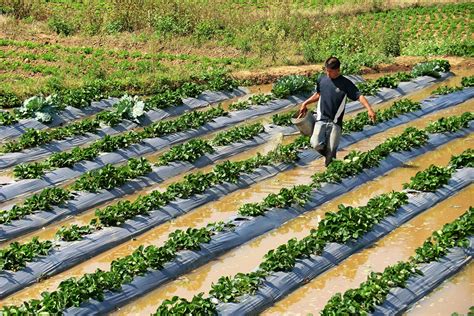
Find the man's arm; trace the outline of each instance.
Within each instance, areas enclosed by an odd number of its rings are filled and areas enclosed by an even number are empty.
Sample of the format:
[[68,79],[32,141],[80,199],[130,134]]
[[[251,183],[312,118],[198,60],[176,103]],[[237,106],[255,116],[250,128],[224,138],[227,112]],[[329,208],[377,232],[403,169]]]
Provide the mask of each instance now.
[[307,105],[318,101],[320,97],[320,93],[318,92],[314,94],[309,98],[301,104],[299,111],[301,113],[306,113],[307,111]]
[[376,118],[376,114],[368,102],[366,98],[362,95],[360,95],[358,101],[367,109],[369,118],[375,123]]

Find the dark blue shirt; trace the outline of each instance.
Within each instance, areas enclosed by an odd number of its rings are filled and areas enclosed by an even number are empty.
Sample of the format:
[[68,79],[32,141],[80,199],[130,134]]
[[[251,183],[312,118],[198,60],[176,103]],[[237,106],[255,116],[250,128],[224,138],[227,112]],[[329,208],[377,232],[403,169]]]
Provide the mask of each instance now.
[[329,78],[328,76],[324,75],[317,81],[317,92],[320,93],[320,98],[317,107],[317,120],[322,120],[331,121],[342,127],[342,122],[344,114],[346,101],[347,97],[353,100],[358,100],[361,94],[359,90],[352,81],[342,75],[341,75],[334,79]]

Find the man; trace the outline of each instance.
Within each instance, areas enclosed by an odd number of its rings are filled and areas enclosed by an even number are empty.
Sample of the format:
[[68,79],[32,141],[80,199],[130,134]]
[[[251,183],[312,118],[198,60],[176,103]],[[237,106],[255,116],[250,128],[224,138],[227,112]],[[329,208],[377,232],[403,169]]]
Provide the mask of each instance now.
[[347,78],[340,74],[340,61],[335,57],[331,57],[325,61],[326,76],[323,76],[318,80],[316,93],[306,100],[300,107],[300,115],[305,115],[307,111],[307,105],[314,102],[318,102],[317,107],[317,117],[312,136],[310,142],[312,147],[325,157],[326,168],[332,160],[336,158],[336,153],[340,140],[342,129],[342,124],[347,97],[353,100],[357,100],[367,109],[369,118],[375,123],[376,115],[366,98],[362,95],[356,86]]

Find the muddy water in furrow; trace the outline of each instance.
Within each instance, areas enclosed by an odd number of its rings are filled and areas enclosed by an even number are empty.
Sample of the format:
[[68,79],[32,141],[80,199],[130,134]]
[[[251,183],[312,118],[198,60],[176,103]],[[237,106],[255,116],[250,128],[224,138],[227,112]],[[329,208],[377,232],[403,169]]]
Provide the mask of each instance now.
[[419,171],[423,170],[431,164],[446,165],[452,155],[460,153],[468,147],[474,147],[474,134],[467,138],[453,141],[445,145],[436,151],[427,153],[409,162],[404,166],[393,171],[375,180],[364,184],[350,192],[339,197],[295,219],[290,221],[278,228],[222,256],[208,264],[156,290],[123,308],[119,314],[123,315],[140,311],[152,312],[158,303],[175,295],[191,298],[195,294],[201,292],[208,292],[212,283],[217,281],[220,276],[229,275],[234,275],[239,272],[248,272],[257,267],[266,253],[292,238],[304,238],[312,228],[316,227],[327,211],[337,211],[337,205],[342,204],[356,206],[365,205],[370,198],[393,190],[397,191],[402,189],[402,184],[408,180]]
[[473,307],[474,299],[474,262],[471,261],[467,266],[439,286],[433,291],[411,307],[405,314],[406,316],[443,315],[450,315],[455,312],[459,313],[461,315],[466,315],[472,305]]
[[404,261],[414,254],[415,249],[421,246],[426,239],[435,231],[441,229],[444,224],[451,222],[467,211],[472,201],[471,197],[474,193],[474,186],[472,185],[457,194],[431,208],[395,230],[377,242],[374,246],[353,255],[334,268],[300,288],[266,311],[265,315],[296,315],[300,313],[319,313],[331,297],[338,292],[342,293],[348,289],[358,287],[361,282],[365,281],[370,271],[382,272],[386,267],[400,261]]
[[[113,259],[130,254],[140,244],[153,244],[158,245],[162,244],[170,232],[192,226],[201,226],[213,221],[224,220],[235,213],[239,206],[245,203],[259,201],[269,194],[277,192],[283,187],[309,183],[311,175],[317,171],[323,169],[323,161],[319,159],[302,168],[296,168],[280,174],[272,178],[256,184],[249,188],[229,194],[217,201],[209,203],[181,217],[166,223],[138,237],[134,240],[123,244],[89,260],[71,269],[49,279],[45,280],[11,296],[8,300],[8,304],[18,302],[33,296],[45,290],[54,290],[60,281],[72,276],[79,276],[85,273],[93,271],[97,268],[108,269],[110,263]],[[369,150],[385,140],[393,132],[389,131],[385,133],[351,146],[345,150],[341,150],[338,156],[343,157],[350,149]],[[83,224],[91,218],[94,213],[90,212],[68,222]],[[404,126],[401,130],[412,124],[419,124],[423,126],[433,119],[433,115],[422,119],[422,123],[415,121]],[[47,228],[48,232],[43,236],[51,236],[64,222],[53,227]],[[466,148],[467,144],[462,144],[460,151]],[[445,154],[449,160],[450,152]],[[461,109],[458,113],[462,113],[465,109]]]

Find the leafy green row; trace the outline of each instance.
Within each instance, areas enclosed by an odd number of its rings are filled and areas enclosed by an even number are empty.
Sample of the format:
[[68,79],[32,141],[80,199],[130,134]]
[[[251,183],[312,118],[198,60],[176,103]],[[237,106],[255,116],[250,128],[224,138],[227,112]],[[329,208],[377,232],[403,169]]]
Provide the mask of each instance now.
[[259,167],[273,163],[284,162],[291,162],[298,159],[297,150],[308,145],[308,139],[305,137],[301,137],[292,143],[287,145],[280,145],[274,150],[265,155],[257,154],[257,156],[241,161],[232,162],[226,161],[215,166],[212,171],[205,173],[198,172],[193,174],[186,175],[182,181],[174,183],[168,186],[164,193],[156,190],[147,195],[141,196],[133,202],[127,201],[120,201],[116,204],[108,206],[103,209],[99,209],[95,211],[96,218],[92,219],[89,225],[81,226],[74,225],[69,227],[63,227],[56,233],[57,237],[65,241],[81,240],[83,236],[101,228],[104,226],[119,226],[127,220],[139,215],[149,214],[152,211],[168,204],[178,198],[188,198],[196,194],[202,193],[207,189],[218,184],[226,182],[236,183],[243,173],[249,173]]
[[39,241],[37,237],[34,237],[30,242],[23,244],[16,242],[11,243],[7,248],[0,249],[0,270],[4,270],[17,271],[25,266],[26,262],[30,261],[35,257],[48,254],[53,245],[52,241]]
[[[52,118],[52,114],[62,110],[67,106],[82,108],[90,106],[91,102],[99,100],[109,95],[118,95],[123,94],[110,87],[110,82],[102,80],[97,80],[82,87],[58,91],[55,95],[45,98],[42,96],[35,96],[23,102],[23,107],[14,110],[13,114],[8,112],[0,112],[0,125],[11,125],[17,122],[19,118],[36,118],[45,123],[50,122]],[[182,98],[191,97],[195,97],[205,90],[229,90],[238,86],[238,82],[226,75],[221,71],[213,71],[215,72],[205,73],[197,78],[191,78],[196,82],[187,82],[183,83],[177,88],[164,87],[161,91],[149,98],[145,102],[135,99],[133,103],[139,106],[121,106],[128,108],[125,112],[122,107],[116,107],[111,111],[104,111],[98,114],[97,118],[101,121],[110,125],[115,125],[125,118],[134,119],[138,118],[138,109],[145,110],[161,108],[161,109],[182,104]],[[19,101],[14,94],[3,94],[0,99],[11,107],[18,105]],[[131,110],[134,107],[135,113]],[[123,98],[127,99],[126,94]]]
[[46,313],[51,314],[60,314],[65,308],[76,306],[89,299],[103,300],[105,291],[109,290],[116,291],[120,290],[121,286],[132,281],[134,277],[143,275],[150,269],[161,269],[165,263],[174,259],[179,251],[186,250],[195,250],[200,248],[200,244],[209,242],[212,236],[226,228],[232,228],[221,222],[210,224],[202,228],[189,228],[185,231],[177,230],[171,233],[163,246],[159,247],[151,245],[146,247],[140,246],[130,255],[112,261],[109,272],[98,269],[93,273],[88,273],[79,278],[69,278],[60,283],[57,290],[52,292],[42,292],[42,299],[33,299],[20,306],[4,306],[0,312],[9,315]]
[[386,75],[376,79],[377,80],[368,80],[364,82],[358,83],[357,86],[360,91],[362,95],[371,96],[375,95],[381,87],[392,88],[397,88],[401,81],[408,81],[416,77],[410,73],[400,72],[393,75]]
[[437,95],[444,95],[449,94],[454,92],[459,91],[463,89],[463,87],[459,87],[457,86],[453,87],[445,86],[441,86],[436,89],[432,91],[432,94]]
[[83,135],[87,133],[95,133],[100,126],[100,123],[94,119],[84,119],[84,120],[67,125],[63,127],[47,130],[27,129],[25,133],[17,140],[11,141],[4,144],[0,149],[3,153],[17,152],[22,150],[39,146],[50,142],[54,140],[61,140],[69,137]]
[[[104,167],[98,170],[90,171],[83,175],[73,184],[72,189],[93,192],[103,189],[110,189],[122,185],[128,180],[133,179],[151,172],[151,164],[144,158],[131,158],[126,165],[118,167],[108,164]],[[215,142],[219,144],[225,145],[242,140],[252,138],[263,130],[263,126],[259,123],[249,125],[239,126],[224,132],[218,133],[214,140],[210,141],[194,139],[184,144],[173,147],[161,156],[158,165],[164,165],[170,162],[179,160],[192,162],[207,152],[213,152],[214,148],[210,145]],[[55,205],[61,205],[69,196],[64,198],[51,200],[52,196],[56,196],[60,194],[66,194],[67,190],[62,190],[57,192],[51,193],[51,189],[45,189],[41,193],[33,195],[22,207],[16,205],[10,210],[0,210],[0,223],[6,223],[23,217],[39,210],[51,209]],[[31,205],[30,199],[34,201],[39,200],[44,204],[43,208],[38,208],[35,204]],[[38,164],[30,164],[31,169],[24,171],[32,173]],[[17,172],[23,171],[17,169]],[[78,228],[76,229],[85,232]]]
[[416,77],[421,76],[428,75],[437,78],[441,77],[440,76],[439,72],[446,72],[450,70],[450,63],[446,60],[432,60],[432,61],[421,63],[415,65],[410,73],[405,72],[401,72],[391,75],[386,75],[379,78],[375,80],[370,80],[357,84],[358,87],[362,95],[375,95],[379,89],[383,87],[390,88],[394,88],[398,87],[399,83],[404,81],[408,81]]
[[256,94],[252,96],[248,99],[249,100],[236,102],[229,105],[229,110],[233,111],[249,109],[251,105],[260,105],[268,102],[275,99],[275,97],[271,94]]
[[[240,296],[247,294],[253,295],[266,276],[279,271],[290,271],[295,265],[297,260],[313,255],[321,254],[326,245],[330,243],[345,243],[351,240],[356,240],[368,232],[384,218],[395,213],[400,207],[408,202],[408,195],[404,192],[390,192],[370,199],[365,206],[357,207],[338,205],[338,212],[327,212],[325,217],[319,224],[317,229],[312,229],[309,235],[300,240],[293,238],[286,243],[268,252],[257,270],[249,273],[238,273],[232,277],[224,276],[211,286],[210,298],[203,298],[203,293],[195,296],[191,302],[175,296],[170,300],[166,300],[158,307],[157,314],[174,314],[180,310],[206,311],[210,315],[216,314],[216,303],[221,302],[236,302]],[[466,151],[462,154],[451,158],[450,166],[462,156],[470,155],[473,160],[473,154]],[[439,188],[443,184],[439,182]]]
[[55,206],[61,205],[63,203],[71,197],[70,191],[64,189],[58,188],[47,188],[40,193],[32,196],[26,199],[21,206],[15,205],[9,210],[0,210],[0,224],[10,223],[12,220],[16,220],[34,212],[41,211],[49,211]]
[[448,253],[453,247],[464,247],[469,244],[467,237],[474,235],[474,208],[470,207],[468,211],[452,222],[444,225],[442,229],[433,233],[423,244],[423,245],[415,250],[415,255],[411,257],[406,261],[388,267],[382,272],[371,272],[366,281],[361,284],[358,288],[348,290],[343,294],[338,293],[331,298],[322,311],[320,315],[335,315],[352,313],[367,314],[374,311],[375,306],[382,304],[385,300],[390,290],[397,287],[405,287],[409,278],[418,275],[424,275],[419,269],[421,263],[435,262]]
[[469,123],[474,117],[474,112],[465,112],[459,117],[443,117],[436,121],[429,124],[426,130],[430,133],[452,132],[464,127],[467,127]]
[[212,146],[223,146],[240,141],[250,139],[263,132],[265,127],[260,123],[241,126],[225,131],[218,133],[214,139],[210,141],[199,139],[194,139],[186,143],[173,147],[167,152],[162,155],[156,165],[166,165],[173,161],[184,161],[193,162],[206,153],[214,153],[216,149]]
[[80,178],[76,180],[72,187],[72,190],[93,192],[97,192],[101,189],[111,189],[122,185],[129,180],[145,175],[152,171],[150,163],[144,158],[130,158],[126,165],[116,167],[110,164],[108,164],[99,170],[86,172]]
[[[420,103],[412,101],[409,99],[402,99],[393,103],[393,105],[386,109],[376,110],[377,116],[377,120],[375,124],[389,120],[402,114],[411,112],[421,109]],[[360,112],[355,117],[343,122],[343,133],[348,133],[362,130],[365,125],[374,124],[368,117],[367,112]],[[291,126],[294,124],[290,121],[297,111],[291,111],[283,114],[276,114],[272,116],[272,120],[273,124],[281,126]]]
[[474,74],[473,76],[463,77],[461,81],[461,85],[464,87],[473,87],[474,85]]
[[347,134],[351,132],[362,131],[364,126],[376,124],[387,121],[398,116],[402,114],[413,112],[421,109],[421,106],[419,102],[415,102],[408,99],[402,99],[397,101],[389,108],[376,111],[377,115],[377,119],[375,123],[372,123],[368,116],[367,112],[363,112],[359,113],[354,117],[347,121],[343,122],[343,133]]
[[254,124],[241,126],[230,130],[218,133],[214,139],[210,142],[214,146],[223,146],[228,145],[237,141],[243,140],[250,139],[260,133],[264,132],[264,126],[260,123],[256,123]]
[[115,136],[106,135],[103,139],[98,140],[86,147],[77,147],[69,152],[59,152],[52,155],[46,160],[40,163],[30,163],[17,165],[14,169],[14,174],[16,178],[24,179],[39,178],[48,170],[64,167],[71,167],[76,163],[83,160],[91,160],[97,157],[100,152],[112,152],[118,149],[125,148],[133,144],[138,143],[147,138],[159,137],[199,127],[211,121],[215,118],[227,114],[222,108],[212,108],[206,111],[189,112],[174,120],[166,121],[161,121],[144,128],[144,130],[139,132],[131,131]]

